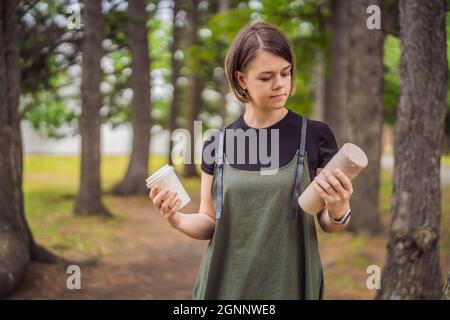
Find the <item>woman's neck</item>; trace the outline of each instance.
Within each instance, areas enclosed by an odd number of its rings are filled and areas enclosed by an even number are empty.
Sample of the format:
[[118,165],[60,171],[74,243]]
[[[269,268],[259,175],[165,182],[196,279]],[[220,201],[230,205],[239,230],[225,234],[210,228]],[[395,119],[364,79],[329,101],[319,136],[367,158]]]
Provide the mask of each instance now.
[[246,109],[243,117],[245,122],[249,127],[256,128],[265,128],[271,126],[279,121],[288,113],[288,109],[284,107],[276,110],[262,110],[246,105]]

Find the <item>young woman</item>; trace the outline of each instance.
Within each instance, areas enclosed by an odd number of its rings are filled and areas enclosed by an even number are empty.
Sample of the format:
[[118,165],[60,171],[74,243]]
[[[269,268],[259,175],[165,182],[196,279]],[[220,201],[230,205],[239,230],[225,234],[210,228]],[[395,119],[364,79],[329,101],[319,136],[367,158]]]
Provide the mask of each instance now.
[[[255,163],[249,142],[242,150],[230,143],[232,136],[224,133],[217,139],[213,136],[205,142],[202,165],[200,209],[198,213],[186,214],[178,212],[180,202],[175,193],[156,187],[152,188],[150,196],[154,204],[174,228],[195,239],[211,240],[202,260],[193,292],[193,299],[323,299],[323,276],[313,216],[305,213],[300,209],[297,200],[299,195],[334,155],[339,150],[334,136],[327,124],[318,121],[308,120],[285,107],[286,99],[295,93],[296,79],[295,55],[290,42],[282,32],[272,25],[264,22],[254,22],[244,27],[237,35],[230,47],[225,60],[226,72],[230,87],[238,99],[245,104],[245,113],[225,128],[227,133],[238,131],[246,133],[252,130],[257,138],[257,155],[261,149],[278,151],[277,157],[279,165],[275,174],[260,174],[267,165],[258,156]],[[317,216],[318,223],[325,232],[333,232],[344,229],[349,221],[349,200],[353,191],[351,181],[339,170],[335,172],[324,172],[327,181],[314,179],[314,186],[327,205]],[[214,163],[205,162],[205,150],[212,142],[220,147],[212,154],[219,160]],[[265,130],[269,136],[265,141],[258,132]],[[276,147],[271,138],[276,131]]]

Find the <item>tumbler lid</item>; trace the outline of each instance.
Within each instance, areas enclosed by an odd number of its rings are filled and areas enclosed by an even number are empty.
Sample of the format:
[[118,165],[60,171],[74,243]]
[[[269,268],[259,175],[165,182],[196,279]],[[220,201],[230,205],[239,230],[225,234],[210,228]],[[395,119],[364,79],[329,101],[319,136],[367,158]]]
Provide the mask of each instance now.
[[345,155],[350,162],[355,165],[361,168],[365,168],[368,164],[368,159],[366,155],[362,149],[356,145],[351,143],[345,143],[342,148]]

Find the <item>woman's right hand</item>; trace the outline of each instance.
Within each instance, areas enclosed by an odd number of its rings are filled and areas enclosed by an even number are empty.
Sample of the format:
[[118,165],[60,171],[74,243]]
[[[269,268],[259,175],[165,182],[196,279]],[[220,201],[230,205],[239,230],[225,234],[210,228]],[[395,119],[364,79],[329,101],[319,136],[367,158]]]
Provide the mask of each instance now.
[[152,200],[155,206],[159,211],[167,220],[172,227],[177,227],[179,220],[179,214],[177,211],[179,210],[181,203],[181,199],[177,197],[176,192],[171,192],[167,189],[162,189],[155,185],[151,189],[149,196]]

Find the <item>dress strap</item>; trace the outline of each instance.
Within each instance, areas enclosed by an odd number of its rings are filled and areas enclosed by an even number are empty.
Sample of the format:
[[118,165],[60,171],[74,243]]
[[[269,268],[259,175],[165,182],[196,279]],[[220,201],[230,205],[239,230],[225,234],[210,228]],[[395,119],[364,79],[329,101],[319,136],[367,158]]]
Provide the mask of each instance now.
[[297,162],[297,167],[293,194],[290,212],[289,217],[293,219],[297,217],[298,211],[299,206],[298,201],[303,173],[305,149],[306,136],[307,120],[303,115],[302,120],[302,127],[300,141],[299,152]]
[[223,190],[223,165],[224,143],[224,131],[223,127],[220,131],[219,144],[219,148],[217,154],[217,171],[217,195],[216,216],[216,220],[219,220],[221,218],[223,197],[222,192],[223,194],[222,188]]

